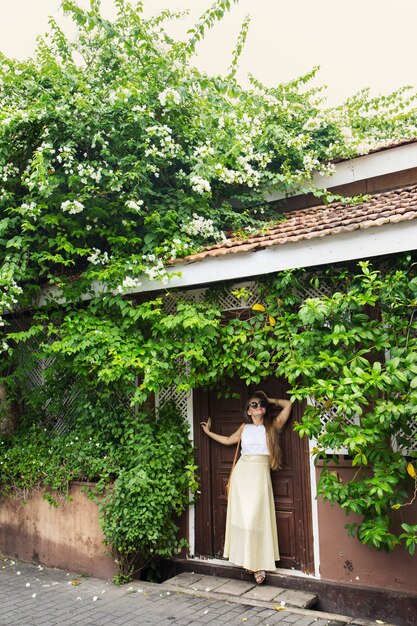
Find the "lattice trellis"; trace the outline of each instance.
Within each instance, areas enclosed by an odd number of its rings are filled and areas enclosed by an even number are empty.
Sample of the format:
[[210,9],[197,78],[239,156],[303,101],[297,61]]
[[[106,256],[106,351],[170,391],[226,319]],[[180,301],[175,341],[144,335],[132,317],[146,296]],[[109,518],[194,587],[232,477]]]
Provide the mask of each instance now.
[[190,394],[184,391],[179,391],[174,387],[170,387],[163,389],[157,394],[156,401],[157,408],[162,407],[165,403],[170,402],[174,402],[179,412],[184,419],[188,419],[188,399],[190,396]]
[[310,283],[306,281],[306,284],[301,286],[296,289],[296,295],[302,299],[313,298],[329,297],[333,294],[333,290],[330,285],[324,281],[319,281],[319,284],[315,285]]
[[[398,437],[393,436],[391,442],[393,448],[397,451],[400,447],[397,440],[401,439],[407,439],[407,447],[402,447],[401,452],[404,456],[408,456],[412,453],[417,451],[417,419],[409,423],[409,426],[411,433],[406,435],[403,431],[399,431]],[[327,424],[335,419],[337,415],[337,407],[331,405],[327,406],[325,400],[321,401],[310,399],[310,404],[321,407],[320,416],[320,420],[322,428],[321,432],[324,432]],[[331,454],[350,455],[350,451],[346,448],[343,447],[339,449],[325,449],[326,453]],[[360,419],[358,415],[354,417],[349,419],[345,418],[347,423],[353,425],[360,425]]]
[[[321,433],[323,433],[326,429],[327,424],[333,422],[338,415],[336,405],[330,405],[324,400],[318,400],[310,398],[308,403],[320,409],[320,413]],[[342,447],[338,449],[327,448],[325,451],[328,454],[349,455],[349,451],[346,447]],[[356,416],[352,418],[346,418],[347,423],[354,425],[359,425],[360,421],[359,416]]]
[[[245,283],[241,283],[231,286],[227,290],[220,292],[218,298],[220,307],[224,311],[230,311],[249,308],[260,301],[261,297],[261,284],[254,282],[249,282]],[[243,289],[245,290],[245,295],[241,298],[236,292]]]
[[[222,311],[228,311],[239,310],[249,308],[260,301],[261,284],[254,282],[245,282],[232,285],[228,288],[220,291],[216,294],[216,299]],[[169,314],[175,314],[178,300],[196,303],[203,302],[209,293],[209,288],[203,289],[196,289],[170,294],[166,297],[164,304],[164,310]],[[239,297],[235,291],[245,289],[245,293],[244,297]]]
[[44,407],[46,418],[44,423],[46,428],[59,434],[63,434],[69,432],[73,427],[77,417],[77,400],[78,394],[76,383],[74,383],[72,387],[68,389],[62,403],[62,410],[57,414],[47,411],[51,401],[49,400],[45,403]]
[[164,309],[167,314],[175,314],[177,309],[177,304],[179,300],[188,302],[197,303],[202,301],[207,290],[205,289],[197,289],[195,290],[190,290],[181,292],[169,293],[166,297],[164,301]]
[[[61,411],[57,414],[50,412],[51,398],[46,398],[42,408],[45,415],[44,426],[52,431],[62,434],[71,430],[77,415],[77,406],[76,401],[78,394],[76,380],[73,385],[66,390],[66,394],[63,400]],[[36,359],[37,366],[27,370],[25,378],[22,382],[24,389],[28,392],[41,387],[45,384],[44,371],[54,363],[55,359],[51,357],[46,359]],[[28,355],[34,355],[39,351],[40,341],[35,338],[32,338],[24,344],[24,350],[17,350],[17,360],[19,365],[23,365],[28,359]],[[26,330],[29,326],[28,321],[24,319],[16,317],[9,321],[10,332],[20,332]],[[48,342],[48,337],[43,339]]]
[[[406,434],[402,431],[399,432],[398,438],[396,437],[393,438],[393,445],[394,449],[399,449],[401,446],[401,453],[405,456],[409,456],[413,453],[417,452],[417,415],[415,420],[408,422],[408,427],[410,428],[411,434]],[[407,446],[405,447],[399,445],[398,441],[404,438],[408,441]]]

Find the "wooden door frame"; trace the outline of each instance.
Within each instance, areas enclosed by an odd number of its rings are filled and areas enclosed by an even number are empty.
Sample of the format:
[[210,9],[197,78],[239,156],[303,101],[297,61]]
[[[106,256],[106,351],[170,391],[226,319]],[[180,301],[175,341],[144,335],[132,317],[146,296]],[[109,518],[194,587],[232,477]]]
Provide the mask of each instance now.
[[[298,477],[301,488],[297,495],[299,503],[299,509],[304,513],[298,521],[299,525],[299,532],[302,539],[303,550],[299,552],[300,559],[301,571],[307,574],[315,574],[314,557],[314,547],[313,524],[312,518],[313,514],[311,495],[311,475],[310,452],[309,441],[307,437],[297,437],[297,443],[294,447],[293,451],[299,468]],[[305,402],[301,403],[294,404],[291,418],[293,422],[297,422],[301,421],[305,406]]]
[[[207,421],[209,405],[208,398],[208,392],[200,389],[193,390],[193,410],[194,432],[194,439],[196,462],[199,468],[200,474],[200,483],[199,494],[210,493],[211,486],[210,481],[211,473],[210,442],[209,437],[205,436],[200,425],[200,421]],[[212,498],[198,498],[195,507],[195,545],[201,546],[201,556],[215,556],[211,554],[213,543],[213,528],[211,522],[213,515]]]
[[[307,574],[314,574],[314,540],[313,533],[310,470],[310,455],[307,437],[300,438],[293,438],[292,452],[294,456],[294,462],[298,468],[297,477],[299,488],[295,495],[298,505],[298,510],[303,512],[298,522],[297,535],[303,547],[297,554],[300,564],[300,571]],[[200,493],[211,493],[211,463],[210,440],[201,429],[200,422],[208,420],[209,402],[209,392],[198,389],[193,391],[193,408],[194,438],[196,462],[200,469]],[[216,556],[212,554],[214,542],[212,522],[213,516],[213,504],[210,498],[199,498],[195,507],[195,545],[199,547],[197,555],[206,558]],[[305,405],[300,403],[295,403],[293,408],[292,421],[300,421]]]

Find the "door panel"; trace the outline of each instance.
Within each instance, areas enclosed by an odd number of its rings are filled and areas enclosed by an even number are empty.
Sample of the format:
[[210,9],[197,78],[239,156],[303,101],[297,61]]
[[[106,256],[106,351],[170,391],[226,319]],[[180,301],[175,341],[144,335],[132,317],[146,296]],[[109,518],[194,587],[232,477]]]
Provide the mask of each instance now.
[[[213,474],[211,496],[213,503],[213,525],[214,529],[213,546],[213,554],[217,557],[222,557],[223,553],[227,503],[227,499],[225,495],[225,489],[230,473],[236,448],[236,446],[213,445],[211,449],[211,462]],[[227,436],[236,431],[243,422],[242,398],[219,398],[214,394],[210,394],[209,399],[211,416],[213,424],[212,428],[214,432]]]
[[[225,487],[230,473],[236,446],[223,446],[205,436],[199,423],[211,416],[213,432],[228,435],[237,430],[244,420],[243,416],[246,399],[254,390],[238,380],[231,383],[231,390],[239,396],[235,398],[219,398],[213,393],[194,391],[195,441],[197,449],[197,461],[200,467],[201,477],[201,495],[196,505],[196,535],[195,539],[196,553],[202,556],[222,557],[223,549],[227,501],[225,494]],[[313,570],[311,515],[308,444],[294,432],[292,426],[301,417],[301,406],[295,405],[289,422],[281,434],[281,445],[283,456],[282,468],[271,473],[275,503],[281,560],[277,563],[277,567],[298,569],[308,573]],[[286,381],[271,378],[263,382],[261,387],[270,397],[286,397]]]

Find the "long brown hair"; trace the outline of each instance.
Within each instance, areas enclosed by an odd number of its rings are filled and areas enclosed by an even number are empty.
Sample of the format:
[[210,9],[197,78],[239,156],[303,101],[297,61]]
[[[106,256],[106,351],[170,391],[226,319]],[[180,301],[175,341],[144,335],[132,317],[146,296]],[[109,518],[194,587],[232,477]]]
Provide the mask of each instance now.
[[279,433],[274,423],[275,416],[272,416],[271,410],[271,406],[268,401],[266,394],[262,391],[255,391],[246,402],[245,409],[245,417],[246,421],[251,422],[252,418],[248,415],[249,401],[255,398],[259,400],[265,408],[265,412],[263,418],[263,422],[265,427],[267,444],[270,456],[270,463],[272,471],[281,467],[282,460],[282,456]]

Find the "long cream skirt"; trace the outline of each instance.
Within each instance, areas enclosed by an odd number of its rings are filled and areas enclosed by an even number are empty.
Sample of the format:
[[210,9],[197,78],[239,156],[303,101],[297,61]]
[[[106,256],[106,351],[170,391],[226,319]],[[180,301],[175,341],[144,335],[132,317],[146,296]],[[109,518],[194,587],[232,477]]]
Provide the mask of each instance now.
[[226,523],[224,556],[232,562],[249,570],[276,570],[275,561],[279,560],[279,555],[277,531],[274,502],[270,472],[270,461],[268,455],[246,455],[240,457],[233,471],[229,493]]

